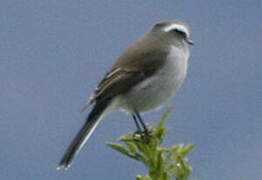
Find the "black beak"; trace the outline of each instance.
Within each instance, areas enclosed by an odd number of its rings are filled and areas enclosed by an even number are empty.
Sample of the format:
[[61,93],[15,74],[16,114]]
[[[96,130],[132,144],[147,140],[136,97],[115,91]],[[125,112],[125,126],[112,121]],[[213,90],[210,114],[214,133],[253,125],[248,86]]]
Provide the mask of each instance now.
[[186,40],[189,45],[194,45],[194,42],[192,40],[188,39]]

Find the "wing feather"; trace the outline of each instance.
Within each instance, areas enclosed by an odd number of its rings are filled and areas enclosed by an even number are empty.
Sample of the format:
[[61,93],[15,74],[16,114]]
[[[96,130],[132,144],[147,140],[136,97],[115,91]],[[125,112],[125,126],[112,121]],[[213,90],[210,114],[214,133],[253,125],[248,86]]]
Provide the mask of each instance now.
[[150,53],[141,52],[136,54],[136,56],[127,55],[128,59],[125,64],[122,60],[122,56],[118,59],[117,63],[112,67],[111,71],[108,72],[99,84],[92,95],[90,96],[89,100],[82,110],[81,112],[85,111],[88,107],[90,105],[98,100],[107,100],[112,98],[118,95],[126,92],[137,84],[145,79],[150,76],[151,76],[160,69],[165,62],[163,56],[166,56],[167,53],[164,51],[150,51]]

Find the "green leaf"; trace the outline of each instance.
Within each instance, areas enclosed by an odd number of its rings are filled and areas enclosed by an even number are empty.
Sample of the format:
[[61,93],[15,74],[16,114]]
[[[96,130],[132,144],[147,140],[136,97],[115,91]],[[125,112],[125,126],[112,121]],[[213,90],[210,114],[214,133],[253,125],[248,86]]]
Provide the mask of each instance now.
[[128,147],[130,152],[135,153],[133,154],[137,153],[137,149],[135,145],[133,143],[129,142],[125,142]]
[[138,175],[136,177],[137,180],[170,180],[174,178],[177,180],[187,180],[189,176],[192,171],[192,167],[188,163],[187,156],[190,151],[195,147],[191,144],[185,145],[181,144],[172,146],[171,148],[161,147],[161,143],[167,131],[164,126],[166,119],[172,108],[169,108],[164,114],[159,122],[156,126],[148,125],[148,130],[153,133],[151,137],[143,133],[130,133],[119,138],[121,144],[109,143],[107,145],[124,155],[144,164],[148,171],[148,174],[144,176]]
[[144,177],[140,176],[142,175],[137,175],[136,180],[152,180],[148,175]]
[[150,167],[151,166],[149,160],[148,162],[147,158],[138,153],[136,153],[135,155],[134,153],[134,157],[137,158],[135,159],[143,163],[146,167]]
[[174,161],[175,161],[179,151],[182,147],[181,145],[173,145],[175,146],[171,147],[167,156],[166,159],[167,162]]
[[158,151],[157,156],[156,154],[157,158],[156,164],[156,168],[158,171],[162,171],[162,170],[164,166],[164,160],[162,159],[164,159],[162,155],[161,151]]
[[164,134],[165,136],[166,130],[164,127],[164,125],[168,116],[172,109],[173,108],[169,108],[164,114],[161,119],[157,125],[157,127],[155,129],[154,135],[159,141],[160,142],[162,141]]
[[136,139],[133,134],[129,134],[125,136],[121,136],[118,140],[122,142],[132,142],[136,141]]
[[182,151],[181,154],[183,157],[189,153],[189,152],[193,150],[195,146],[193,144],[189,144],[185,146]]
[[113,143],[107,143],[108,146],[125,155],[130,156],[131,155],[129,151],[124,147],[121,145]]
[[163,124],[164,125],[167,118],[171,111],[172,111],[173,107],[172,107],[168,108],[168,109],[163,115],[161,119],[156,128],[156,130],[161,129],[163,128]]

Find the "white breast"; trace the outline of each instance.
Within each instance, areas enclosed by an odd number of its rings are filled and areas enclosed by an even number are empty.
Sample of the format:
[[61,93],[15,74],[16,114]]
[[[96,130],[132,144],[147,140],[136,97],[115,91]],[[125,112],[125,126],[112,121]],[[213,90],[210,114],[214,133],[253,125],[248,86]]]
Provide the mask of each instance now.
[[171,51],[167,58],[167,62],[160,71],[151,77],[143,81],[134,87],[129,93],[118,98],[120,101],[120,107],[132,113],[135,106],[138,112],[144,112],[155,109],[159,107],[165,103],[169,98],[171,98],[180,87],[186,75],[187,67],[187,63],[189,55],[189,50],[183,50],[179,48],[175,47],[171,47]]

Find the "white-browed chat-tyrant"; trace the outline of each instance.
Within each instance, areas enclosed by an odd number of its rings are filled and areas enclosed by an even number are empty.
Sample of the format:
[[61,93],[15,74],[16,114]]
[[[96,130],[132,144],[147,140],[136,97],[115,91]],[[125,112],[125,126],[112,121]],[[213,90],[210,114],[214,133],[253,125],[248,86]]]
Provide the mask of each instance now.
[[[94,105],[84,124],[66,151],[59,164],[57,169],[64,168],[69,168],[74,158],[79,152],[95,129],[99,123],[101,119],[111,112],[118,109],[122,109],[131,114],[139,132],[143,128],[146,134],[148,132],[141,118],[140,113],[146,112],[157,108],[161,106],[169,99],[173,96],[180,87],[186,76],[189,54],[189,45],[194,44],[189,38],[189,28],[184,24],[177,21],[164,21],[156,24],[143,36],[127,48],[127,50],[120,56],[112,67],[99,84],[83,109],[83,111],[92,104]],[[138,125],[141,124],[142,128]]]

